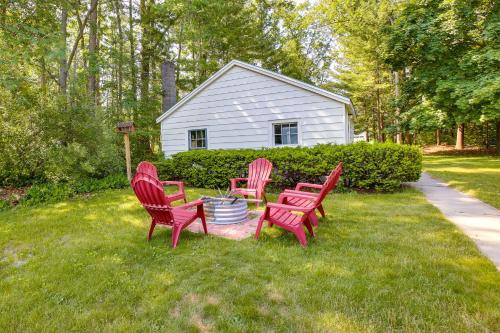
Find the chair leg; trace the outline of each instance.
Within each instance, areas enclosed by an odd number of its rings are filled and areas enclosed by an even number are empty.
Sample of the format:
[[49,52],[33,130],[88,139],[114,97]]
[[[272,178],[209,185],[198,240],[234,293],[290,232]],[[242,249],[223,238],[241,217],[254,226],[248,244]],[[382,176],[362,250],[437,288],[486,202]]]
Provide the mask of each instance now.
[[184,203],[187,203],[187,199],[185,195],[184,196]]
[[314,211],[312,211],[310,212],[308,217],[311,222],[314,226],[318,226],[318,219]]
[[152,221],[149,231],[147,239],[149,241],[151,238],[151,236],[154,230],[156,223],[153,221]]
[[303,247],[306,247],[307,245],[307,241],[306,236],[304,230],[302,226],[300,226],[294,233],[296,236],[298,240]]
[[205,234],[208,234],[207,223],[206,225],[206,220],[203,208],[202,206],[198,206],[198,216],[200,217],[204,231]]
[[173,226],[172,231],[172,247],[175,248],[176,248],[179,238],[181,230],[182,232],[182,227],[180,226]]
[[323,218],[326,216],[324,209],[321,203],[317,208]]
[[315,237],[315,234],[311,223],[308,217],[307,219],[305,219],[304,223],[309,232],[312,237]]
[[255,238],[258,239],[259,239],[260,234],[265,217],[266,214],[265,213],[260,217],[256,230]]

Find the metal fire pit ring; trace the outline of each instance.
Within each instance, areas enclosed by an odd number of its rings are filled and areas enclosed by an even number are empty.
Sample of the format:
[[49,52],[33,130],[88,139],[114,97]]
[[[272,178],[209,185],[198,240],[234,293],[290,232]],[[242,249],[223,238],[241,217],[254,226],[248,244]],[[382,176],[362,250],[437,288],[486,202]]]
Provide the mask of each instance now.
[[207,222],[211,224],[236,224],[246,222],[248,219],[248,205],[246,200],[233,198],[221,197],[203,197],[202,199],[204,203],[204,210]]

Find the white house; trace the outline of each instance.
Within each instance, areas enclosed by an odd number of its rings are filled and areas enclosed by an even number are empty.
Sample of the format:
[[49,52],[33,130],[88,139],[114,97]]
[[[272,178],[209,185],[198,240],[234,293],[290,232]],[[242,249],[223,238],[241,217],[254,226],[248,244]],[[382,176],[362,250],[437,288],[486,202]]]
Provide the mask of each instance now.
[[271,71],[239,61],[232,61],[156,119],[161,125],[161,138],[162,150],[166,157],[178,152],[196,149],[226,149],[292,146],[312,146],[319,143],[329,143],[344,144],[353,142],[353,119],[355,112],[350,99]]

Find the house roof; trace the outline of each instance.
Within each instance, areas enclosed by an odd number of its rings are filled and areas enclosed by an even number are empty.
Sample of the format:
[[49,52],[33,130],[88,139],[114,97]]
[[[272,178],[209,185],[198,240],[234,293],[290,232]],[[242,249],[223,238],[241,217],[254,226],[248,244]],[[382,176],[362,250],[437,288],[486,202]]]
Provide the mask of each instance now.
[[356,114],[354,107],[351,101],[348,97],[342,96],[320,88],[272,71],[237,60],[232,60],[199,86],[184,97],[168,110],[156,119],[157,124],[168,117],[203,90],[232,68],[236,66],[276,79],[289,84],[320,95],[342,103],[346,104],[354,115]]

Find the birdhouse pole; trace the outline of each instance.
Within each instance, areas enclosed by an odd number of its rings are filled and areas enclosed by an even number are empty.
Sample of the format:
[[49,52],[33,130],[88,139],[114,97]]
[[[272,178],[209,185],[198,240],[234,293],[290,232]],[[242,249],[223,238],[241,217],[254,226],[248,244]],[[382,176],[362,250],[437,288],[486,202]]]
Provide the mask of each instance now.
[[130,182],[132,178],[131,171],[131,161],[130,144],[129,133],[124,133],[124,141],[125,151],[126,163],[127,177],[129,181]]
[[133,123],[134,122],[123,122],[118,124],[116,128],[117,132],[122,133],[124,136],[124,143],[125,151],[126,165],[127,177],[129,181],[130,182],[132,178],[131,167],[131,163],[130,142],[129,133],[133,132],[135,131],[135,127]]

